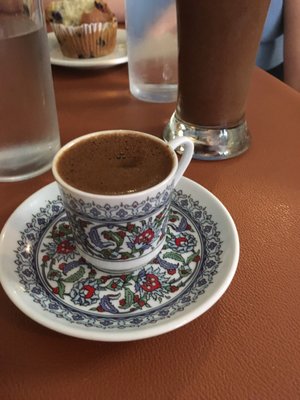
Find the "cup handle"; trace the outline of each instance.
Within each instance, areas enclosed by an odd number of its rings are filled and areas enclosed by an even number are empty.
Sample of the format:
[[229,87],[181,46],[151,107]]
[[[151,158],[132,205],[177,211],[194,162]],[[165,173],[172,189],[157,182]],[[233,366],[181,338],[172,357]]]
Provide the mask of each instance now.
[[188,138],[184,137],[178,137],[168,142],[168,143],[170,147],[174,150],[180,146],[182,146],[184,149],[183,153],[180,160],[178,164],[178,167],[174,177],[174,187],[175,187],[187,168],[194,154],[194,145],[192,141]]

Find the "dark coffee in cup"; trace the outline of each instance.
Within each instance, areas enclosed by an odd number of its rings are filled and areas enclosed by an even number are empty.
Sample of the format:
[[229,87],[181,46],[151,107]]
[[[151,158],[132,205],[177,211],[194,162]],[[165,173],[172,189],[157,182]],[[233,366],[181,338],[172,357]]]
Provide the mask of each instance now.
[[88,137],[72,145],[63,152],[59,158],[57,164],[57,168],[58,172],[64,181],[70,185],[85,192],[103,195],[119,195],[139,192],[154,186],[162,181],[170,174],[175,162],[173,154],[168,145],[150,135],[139,135],[132,132],[117,132],[114,134],[102,134]]

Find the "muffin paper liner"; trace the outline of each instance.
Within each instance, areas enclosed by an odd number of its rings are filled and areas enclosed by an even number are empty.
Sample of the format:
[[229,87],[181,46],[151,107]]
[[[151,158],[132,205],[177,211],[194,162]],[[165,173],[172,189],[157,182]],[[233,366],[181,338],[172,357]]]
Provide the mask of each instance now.
[[115,49],[116,43],[117,28],[118,24],[116,18],[111,22],[83,24],[79,26],[67,26],[62,24],[52,23],[51,26],[56,36],[62,52],[64,56],[72,58],[92,58],[104,56],[111,53]]

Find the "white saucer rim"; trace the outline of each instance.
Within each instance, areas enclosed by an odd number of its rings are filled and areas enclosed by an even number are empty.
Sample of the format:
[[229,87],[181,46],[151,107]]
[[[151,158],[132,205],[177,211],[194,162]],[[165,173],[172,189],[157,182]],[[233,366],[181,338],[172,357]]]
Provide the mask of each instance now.
[[[0,267],[0,281],[3,288],[9,298],[23,313],[36,322],[54,331],[70,336],[88,340],[112,342],[129,341],[139,340],[161,335],[179,328],[192,321],[204,313],[209,309],[221,298],[228,288],[236,272],[238,263],[240,250],[238,233],[234,222],[229,212],[219,199],[201,185],[187,178],[182,177],[178,185],[178,187],[187,185],[197,191],[201,190],[209,199],[217,204],[226,220],[233,236],[234,252],[231,264],[223,282],[222,281],[219,288],[215,288],[210,296],[201,303],[201,307],[197,306],[197,301],[182,311],[175,313],[172,317],[154,324],[132,329],[109,331],[91,330],[71,324],[66,320],[54,318],[47,313],[39,312],[34,310],[24,302],[20,301],[20,294],[16,291],[12,291],[12,286],[4,276],[4,268]],[[34,193],[21,203],[8,219],[2,230],[0,237],[0,250],[3,245],[7,228],[13,219],[17,218],[25,204],[31,203],[47,190],[51,192],[55,191],[59,194],[56,182],[52,182]],[[212,285],[205,289],[206,292],[212,290]],[[13,283],[20,286],[19,281]],[[43,207],[40,203],[37,207]],[[53,192],[53,197],[57,194]]]
[[[113,57],[115,51],[109,55],[101,57],[89,59],[74,59],[65,57],[61,52],[54,32],[48,32],[49,51],[50,61],[52,65],[66,67],[82,69],[98,69],[112,67],[129,62],[128,61],[127,49],[126,51],[126,55],[118,57]],[[117,44],[118,46],[118,41],[122,42],[126,47],[126,40],[127,34],[126,29],[118,29],[117,34]],[[54,56],[51,51],[52,45],[53,42],[61,54],[60,58]]]

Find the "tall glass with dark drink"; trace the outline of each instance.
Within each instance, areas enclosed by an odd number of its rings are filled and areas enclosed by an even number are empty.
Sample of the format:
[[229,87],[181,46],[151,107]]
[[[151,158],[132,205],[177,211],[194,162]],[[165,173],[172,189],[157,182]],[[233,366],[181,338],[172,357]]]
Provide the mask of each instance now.
[[177,16],[179,53],[178,78],[178,97],[176,110],[164,132],[164,139],[170,140],[177,136],[189,136],[194,140],[195,148],[195,158],[204,159],[222,159],[236,156],[244,152],[249,146],[250,137],[245,118],[246,101],[258,47],[270,0],[193,0],[187,1],[177,0]]

